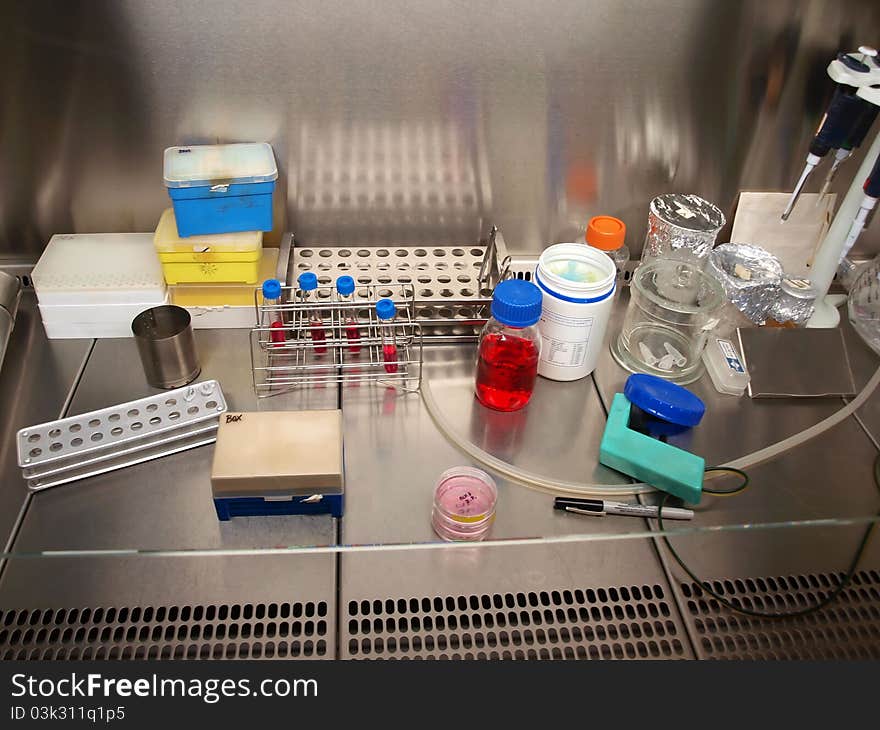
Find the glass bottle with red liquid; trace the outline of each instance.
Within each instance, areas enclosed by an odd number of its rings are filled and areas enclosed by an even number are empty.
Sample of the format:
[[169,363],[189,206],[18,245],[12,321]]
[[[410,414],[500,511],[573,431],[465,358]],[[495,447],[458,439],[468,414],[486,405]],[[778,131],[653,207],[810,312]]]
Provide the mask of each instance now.
[[399,360],[398,348],[396,339],[394,323],[396,316],[396,307],[393,301],[389,299],[380,299],[377,303],[375,308],[379,323],[379,327],[382,346],[382,352],[384,367],[387,373],[393,374],[398,372]]
[[270,340],[273,347],[282,347],[286,340],[286,333],[284,328],[283,313],[281,307],[281,295],[282,291],[280,282],[276,279],[268,279],[263,282],[262,288],[263,306],[270,329]]
[[501,411],[515,411],[525,406],[531,397],[536,379],[541,347],[541,339],[537,326],[542,310],[542,293],[536,285],[525,280],[511,279],[500,283],[495,287],[490,316],[480,336],[475,381],[475,392],[479,401],[487,407]]
[[348,345],[347,352],[353,355],[359,354],[361,350],[360,341],[360,330],[358,325],[357,312],[354,305],[355,282],[351,276],[345,275],[337,278],[336,287],[339,303],[343,305],[340,309],[342,322]]
[[327,353],[325,328],[320,312],[316,307],[307,306],[311,303],[317,303],[316,292],[318,286],[317,275],[313,272],[304,272],[298,276],[298,283],[300,291],[300,302],[304,307],[302,318],[306,322],[314,348],[315,354],[322,354]]

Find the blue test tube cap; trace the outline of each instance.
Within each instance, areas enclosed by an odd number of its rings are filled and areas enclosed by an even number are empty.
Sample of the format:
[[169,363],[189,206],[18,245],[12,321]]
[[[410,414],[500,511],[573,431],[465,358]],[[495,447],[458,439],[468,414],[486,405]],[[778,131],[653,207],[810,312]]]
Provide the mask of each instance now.
[[388,320],[393,318],[396,314],[396,307],[394,303],[391,299],[383,298],[376,303],[376,314],[380,320]]
[[264,299],[269,300],[275,300],[281,298],[281,284],[279,280],[275,279],[266,279],[262,285],[262,294]]
[[298,276],[298,280],[299,288],[304,291],[311,291],[317,288],[318,284],[317,277],[314,272],[304,272]]
[[352,294],[355,289],[355,283],[353,277],[346,275],[338,277],[336,281],[336,287],[338,294],[346,296]]

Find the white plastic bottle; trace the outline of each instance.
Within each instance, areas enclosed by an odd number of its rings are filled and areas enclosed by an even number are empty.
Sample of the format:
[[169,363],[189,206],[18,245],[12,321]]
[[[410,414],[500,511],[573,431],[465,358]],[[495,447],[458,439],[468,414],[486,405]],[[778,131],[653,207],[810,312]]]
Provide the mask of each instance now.
[[600,250],[578,243],[564,243],[551,246],[541,254],[534,279],[543,294],[542,314],[538,326],[543,342],[537,374],[550,379],[564,381],[576,380],[587,376],[595,369],[602,346],[614,299],[617,271],[614,261]]

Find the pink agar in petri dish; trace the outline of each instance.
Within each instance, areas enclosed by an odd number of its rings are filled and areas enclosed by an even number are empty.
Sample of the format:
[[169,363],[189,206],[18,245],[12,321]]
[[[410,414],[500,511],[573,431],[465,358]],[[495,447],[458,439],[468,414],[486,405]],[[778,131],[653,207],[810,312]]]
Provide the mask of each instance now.
[[497,497],[497,489],[493,478],[483,471],[472,467],[455,467],[442,473],[435,489],[432,516],[432,524],[436,533],[447,541],[478,541],[484,538],[494,520]]

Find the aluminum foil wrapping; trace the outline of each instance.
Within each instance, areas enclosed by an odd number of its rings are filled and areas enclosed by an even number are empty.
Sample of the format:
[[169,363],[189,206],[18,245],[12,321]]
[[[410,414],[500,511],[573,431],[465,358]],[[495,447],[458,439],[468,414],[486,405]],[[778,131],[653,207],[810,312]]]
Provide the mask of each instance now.
[[643,261],[659,258],[674,258],[686,260],[703,261],[709,254],[715,242],[718,232],[725,225],[725,217],[718,207],[696,195],[673,193],[655,197],[650,204],[647,233],[642,257]]
[[784,276],[779,296],[770,309],[768,316],[781,326],[800,327],[805,326],[813,313],[818,292],[813,286],[810,280]]
[[729,243],[719,246],[712,251],[708,260],[708,271],[718,278],[722,285],[727,300],[755,325],[763,325],[780,294],[783,274],[782,266],[776,257],[759,247],[746,244]]

